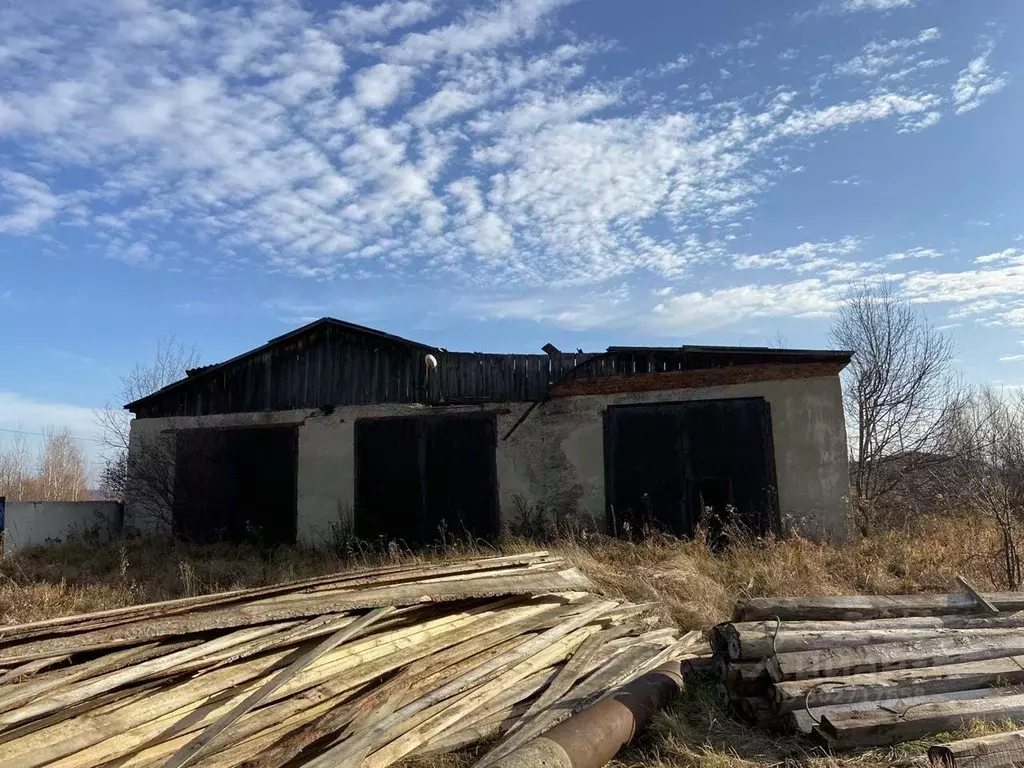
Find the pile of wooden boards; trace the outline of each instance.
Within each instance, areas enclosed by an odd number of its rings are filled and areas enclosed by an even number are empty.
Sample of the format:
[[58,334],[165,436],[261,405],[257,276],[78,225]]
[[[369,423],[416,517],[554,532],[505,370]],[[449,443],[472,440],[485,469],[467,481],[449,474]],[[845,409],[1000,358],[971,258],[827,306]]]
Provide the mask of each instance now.
[[604,599],[583,575],[545,552],[527,555],[378,569],[0,628],[0,762],[8,767],[180,766],[388,766],[408,756],[453,750],[505,732],[499,751],[547,728],[631,678],[683,655],[696,638],[679,639],[673,629],[655,629],[647,607]]
[[[737,603],[732,622],[717,625],[710,635],[722,692],[737,713],[753,723],[786,728],[812,736],[834,750],[888,745],[959,729],[971,722],[1024,722],[1024,618],[1024,593],[979,594],[971,590],[966,594],[904,596],[755,599]],[[948,765],[1010,765],[1006,763],[952,763]]]

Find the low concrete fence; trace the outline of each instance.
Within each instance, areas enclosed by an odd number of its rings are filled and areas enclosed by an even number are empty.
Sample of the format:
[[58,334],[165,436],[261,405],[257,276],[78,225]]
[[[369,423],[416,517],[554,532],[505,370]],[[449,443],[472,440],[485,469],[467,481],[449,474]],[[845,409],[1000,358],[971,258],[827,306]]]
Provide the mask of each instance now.
[[27,547],[48,545],[70,540],[105,542],[120,535],[123,523],[123,505],[113,501],[48,502],[17,502],[7,501],[4,508],[3,547],[3,556],[7,557]]

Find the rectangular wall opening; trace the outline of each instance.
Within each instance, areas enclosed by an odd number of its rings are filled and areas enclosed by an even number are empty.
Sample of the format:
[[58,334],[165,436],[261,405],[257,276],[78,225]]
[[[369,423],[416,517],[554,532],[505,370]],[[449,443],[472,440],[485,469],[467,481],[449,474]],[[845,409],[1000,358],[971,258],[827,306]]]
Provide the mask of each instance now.
[[448,536],[494,539],[500,530],[496,477],[496,429],[493,415],[476,413],[417,417],[359,419],[355,425],[356,486],[355,535],[367,541],[400,541],[412,546],[427,544]]
[[175,453],[173,529],[176,536],[190,541],[205,542],[253,542],[263,545],[294,544],[296,539],[298,431],[294,426],[192,429],[175,432]]
[[727,399],[608,407],[605,417],[606,496],[610,529],[619,534],[639,535],[650,528],[688,538],[702,525],[714,540],[731,524],[739,524],[760,535],[778,530],[779,523],[770,409],[764,398]]

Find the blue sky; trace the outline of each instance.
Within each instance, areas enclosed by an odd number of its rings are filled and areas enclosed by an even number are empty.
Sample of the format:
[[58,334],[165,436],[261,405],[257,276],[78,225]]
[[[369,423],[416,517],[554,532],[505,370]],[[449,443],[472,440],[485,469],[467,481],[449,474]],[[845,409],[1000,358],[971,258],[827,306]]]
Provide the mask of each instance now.
[[30,431],[65,422],[82,438],[93,434],[92,410],[116,390],[118,374],[151,355],[158,338],[174,333],[210,362],[229,357],[310,319],[329,314],[453,349],[536,352],[545,342],[597,350],[613,344],[729,343],[762,345],[780,333],[791,346],[824,346],[830,314],[851,282],[887,279],[956,337],[970,378],[1013,385],[1024,383],[1024,155],[1021,151],[1024,6],[1015,0],[688,0],[492,0],[488,2],[405,0],[341,4],[270,0],[247,4],[145,0],[9,1],[0,7],[0,201],[0,428]]

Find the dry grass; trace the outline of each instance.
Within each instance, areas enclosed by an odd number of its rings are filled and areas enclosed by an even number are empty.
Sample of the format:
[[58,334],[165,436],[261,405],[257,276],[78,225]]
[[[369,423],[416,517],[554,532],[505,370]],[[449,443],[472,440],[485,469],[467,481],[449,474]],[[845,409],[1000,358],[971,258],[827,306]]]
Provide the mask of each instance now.
[[[640,545],[605,538],[561,541],[550,547],[571,561],[609,593],[636,601],[654,601],[681,629],[704,629],[728,616],[737,598],[774,595],[875,594],[958,590],[954,577],[962,572],[983,589],[1003,588],[995,555],[1000,545],[995,531],[984,519],[944,517],[922,519],[913,530],[884,533],[846,545],[816,544],[800,539],[759,541],[738,536],[727,552],[712,554],[701,540],[680,541],[654,537]],[[130,540],[103,546],[71,544],[24,553],[0,564],[0,625],[249,586],[386,563],[419,561],[485,551],[471,544],[449,543],[446,547],[427,553],[352,551],[327,552],[288,548],[269,551],[237,546],[194,546],[166,540]],[[659,716],[651,733],[625,756],[618,766],[729,768],[770,765],[827,768],[834,766],[884,767],[921,750],[920,744],[839,759],[819,753],[812,745],[792,739],[778,739],[734,721],[709,689],[694,685],[674,707]],[[432,768],[459,768],[472,762],[459,756],[420,764]],[[509,540],[502,551],[523,551],[539,547],[531,541]]]

